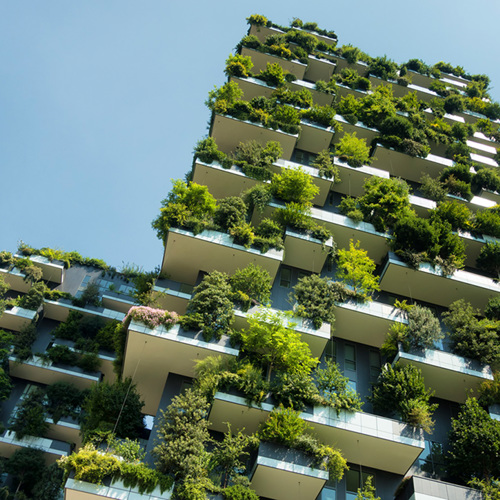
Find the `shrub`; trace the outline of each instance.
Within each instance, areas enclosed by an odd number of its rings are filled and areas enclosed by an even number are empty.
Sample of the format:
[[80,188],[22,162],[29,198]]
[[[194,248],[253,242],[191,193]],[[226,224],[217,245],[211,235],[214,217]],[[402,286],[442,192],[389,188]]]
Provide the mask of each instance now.
[[500,238],[500,214],[497,206],[496,206],[489,209],[479,210],[476,214],[475,220],[473,226],[474,232],[485,235],[492,236],[496,238]]
[[45,291],[47,287],[44,282],[38,282],[40,283],[35,283],[25,295],[21,296],[18,302],[18,306],[26,309],[37,310],[43,304]]
[[300,204],[310,204],[312,200],[319,192],[319,188],[314,184],[310,175],[305,172],[303,168],[299,167],[297,168],[283,169],[281,174],[275,174],[272,179],[270,189],[273,196],[286,202],[294,202]]
[[407,337],[411,348],[426,349],[434,347],[434,343],[444,337],[438,318],[436,318],[430,309],[419,305],[415,305],[408,310],[408,324]]
[[281,406],[272,410],[268,418],[261,426],[259,430],[259,436],[262,440],[272,442],[286,446],[292,447],[299,437],[308,431],[313,429],[310,425],[300,417],[298,412],[290,408],[285,408]]
[[145,306],[132,306],[123,321],[126,324],[131,320],[143,323],[150,328],[155,328],[162,325],[167,329],[171,328],[178,321],[178,317],[177,313],[168,311],[161,309],[157,309]]
[[285,83],[284,73],[283,69],[279,63],[267,63],[266,69],[261,71],[257,77],[262,80],[270,86],[277,87]]
[[225,72],[226,76],[230,77],[232,76],[246,78],[250,76],[250,72],[253,66],[253,64],[250,56],[244,56],[237,54],[235,55],[230,55],[226,61],[226,65]]
[[328,149],[324,150],[320,151],[311,164],[311,166],[317,168],[320,176],[329,179],[334,179],[334,183],[341,183],[339,168],[333,163],[332,155]]
[[232,156],[234,163],[242,168],[242,171],[248,176],[260,180],[270,180],[272,176],[270,169],[270,165],[276,161],[283,153],[282,149],[278,141],[268,141],[264,147],[256,141],[252,140],[244,143],[240,143],[235,150]]
[[[233,313],[232,292],[227,275],[218,271],[215,271],[205,276],[200,284],[194,288],[192,297],[188,304],[187,315],[190,326],[196,326],[203,330],[203,334],[206,340],[213,338],[220,338],[222,334],[226,333],[233,320]],[[183,320],[183,326],[186,326],[186,316]]]
[[214,222],[222,232],[226,232],[234,227],[243,225],[246,221],[246,216],[247,208],[242,198],[235,196],[220,199],[217,203],[217,207],[213,218]]
[[364,217],[363,213],[360,209],[356,198],[348,196],[344,196],[339,205],[340,213],[348,217],[357,222],[362,221]]
[[320,328],[324,321],[334,324],[335,320],[334,308],[335,306],[335,301],[339,299],[332,286],[330,280],[323,278],[316,274],[304,277],[299,280],[294,288],[292,299],[297,301],[298,306],[296,311],[299,316],[305,317],[311,319],[315,328]]
[[454,231],[460,230],[466,230],[470,229],[470,223],[472,215],[471,211],[467,207],[467,206],[454,200],[450,200],[439,204],[437,208],[431,211],[431,220],[436,219],[448,222]]
[[389,59],[385,55],[382,57],[378,57],[373,59],[368,66],[368,70],[371,75],[377,76],[385,80],[391,79],[395,79],[397,76],[397,64]]
[[207,138],[199,141],[198,142],[194,150],[194,156],[200,160],[205,163],[211,163],[215,161],[225,166],[226,160],[226,156],[223,152],[219,151],[218,147],[215,141],[211,136]]
[[242,222],[240,225],[233,226],[229,229],[229,233],[233,238],[234,243],[244,246],[246,248],[250,248],[254,241],[255,237],[252,226],[246,222]]
[[363,301],[370,300],[374,292],[380,290],[378,283],[378,277],[373,274],[375,270],[376,266],[373,260],[369,257],[367,252],[359,247],[359,240],[355,244],[350,239],[349,250],[344,249],[338,250],[338,259],[337,278],[351,288],[356,296]]
[[412,365],[401,366],[397,364],[394,368],[387,363],[383,368],[377,382],[373,387],[371,400],[375,410],[383,415],[397,415],[404,421],[414,426],[421,427],[427,432],[431,432],[434,423],[431,418],[433,413],[437,408],[438,404],[429,404],[429,400],[433,394],[426,389],[422,375],[419,369]]
[[356,137],[356,132],[351,133],[353,134],[345,133],[342,138],[336,146],[336,153],[339,157],[340,160],[345,161],[352,167],[358,167],[371,164],[370,154],[370,150],[366,143],[366,139],[360,139]]
[[364,193],[358,200],[358,205],[363,215],[364,220],[372,223],[377,231],[385,232],[396,223],[396,221],[412,213],[410,206],[409,197],[410,190],[406,182],[393,178],[387,178],[373,177],[366,180],[364,186]]
[[500,279],[500,243],[496,241],[491,241],[493,242],[488,242],[482,247],[479,255],[477,259],[477,264],[479,268],[491,273],[495,279]]
[[10,430],[15,432],[17,439],[22,439],[26,436],[40,437],[44,437],[49,428],[49,424],[46,422],[47,412],[43,405],[44,393],[42,389],[38,388],[33,391],[20,403]]
[[266,17],[262,15],[254,14],[253,14],[246,19],[248,24],[252,25],[261,26],[265,26],[269,23]]
[[277,403],[281,404],[298,411],[304,410],[307,405],[318,401],[318,390],[311,376],[307,374],[292,374],[281,372],[277,373],[271,385],[271,390]]
[[268,271],[257,265],[251,264],[242,269],[238,269],[229,279],[231,287],[237,301],[238,301],[248,308],[252,301],[265,305],[269,303],[272,283],[271,277]]
[[326,106],[313,106],[308,109],[302,110],[302,117],[314,123],[321,125],[325,127],[332,127],[336,130],[338,130],[340,126],[335,120],[335,111],[332,107]]

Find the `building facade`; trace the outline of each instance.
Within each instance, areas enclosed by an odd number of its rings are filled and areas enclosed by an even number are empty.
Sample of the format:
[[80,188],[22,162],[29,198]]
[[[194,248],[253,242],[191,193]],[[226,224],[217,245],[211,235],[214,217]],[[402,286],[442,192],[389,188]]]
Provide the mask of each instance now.
[[[487,100],[487,79],[441,63],[430,68],[416,59],[399,66],[385,58],[371,58],[352,46],[340,48],[335,34],[296,19],[289,28],[277,26],[261,16],[249,17],[249,31],[226,64],[227,83],[209,95],[210,134],[197,145],[188,184],[178,180],[153,225],[166,244],[159,278],[148,281],[146,302],[136,275],[116,273],[98,262],[54,255],[23,247],[16,256],[3,255],[1,274],[10,288],[0,327],[17,335],[33,324],[36,332],[27,356],[18,345],[6,360],[14,389],[1,410],[5,429],[0,439],[0,451],[7,459],[20,447],[41,447],[49,464],[83,445],[78,416],[49,420],[42,436],[17,435],[12,426],[25,398],[36,388],[63,381],[83,390],[119,376],[136,384],[148,425],[140,437],[152,466],[162,424],[161,413],[183,389],[197,385],[197,363],[211,357],[230,363],[248,357],[260,370],[268,391],[255,400],[235,385],[215,386],[207,416],[210,431],[217,442],[228,428],[255,434],[287,397],[318,443],[338,449],[349,466],[338,480],[318,462],[282,443],[262,441],[246,460],[243,474],[261,499],[352,500],[370,477],[377,496],[383,499],[481,499],[481,493],[466,486],[466,480],[448,469],[449,433],[469,396],[480,396],[482,386],[495,384],[495,362],[482,351],[494,351],[500,342],[496,333],[468,358],[455,310],[479,309],[468,317],[480,331],[486,313],[490,331],[498,332],[494,304],[500,293],[493,257],[500,234],[498,158],[498,105]],[[298,397],[298,384],[307,379],[319,385],[316,366],[312,371],[290,365],[291,382],[284,369],[266,367],[275,347],[255,347],[240,331],[253,331],[257,312],[259,323],[270,327],[274,319],[292,327],[322,370],[334,361],[346,381],[339,394],[363,403],[334,403],[331,386],[315,396]],[[390,367],[400,371],[415,366],[432,396],[425,409],[434,426],[396,406],[381,408],[374,395]],[[121,353],[108,343],[93,344],[91,361],[80,338],[61,338],[62,325],[74,320],[98,318],[102,325],[126,321]],[[70,477],[65,485],[65,499],[140,498],[139,489],[120,480],[97,485]],[[270,295],[262,300],[256,289],[243,290],[232,277],[250,267],[268,275]],[[137,303],[187,316],[189,322],[145,320],[144,312],[128,313]],[[43,281],[47,288],[35,308],[21,299]],[[225,285],[232,289],[230,313],[217,302]],[[157,488],[144,497],[169,499],[173,490]],[[216,288],[203,288],[217,272],[223,273]],[[56,358],[60,351],[75,353],[79,359]],[[492,422],[496,419],[494,397],[489,407]],[[386,342],[390,333],[399,332],[389,347]],[[121,357],[118,370],[112,370],[115,357]],[[209,290],[201,306],[200,293]]]

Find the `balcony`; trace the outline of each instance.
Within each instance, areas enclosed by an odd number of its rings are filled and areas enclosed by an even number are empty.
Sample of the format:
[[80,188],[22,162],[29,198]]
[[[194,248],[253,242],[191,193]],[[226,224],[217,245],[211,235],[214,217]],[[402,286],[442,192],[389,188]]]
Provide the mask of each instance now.
[[102,485],[98,485],[82,481],[76,480],[72,478],[68,478],[65,485],[65,489],[64,500],[89,500],[103,498],[108,498],[124,500],[170,500],[172,493],[172,489],[161,493],[160,488],[156,487],[154,491],[150,494],[144,493],[140,493],[137,487],[133,488],[125,486],[122,481],[115,481],[110,486]]
[[269,443],[260,443],[255,464],[251,476],[251,486],[259,496],[279,500],[315,500],[323,487],[329,476],[327,472],[312,465],[311,459],[302,452]]
[[429,218],[429,210],[435,209],[437,205],[435,201],[431,200],[418,196],[409,194],[409,201],[411,206],[418,216],[424,218]]
[[34,448],[41,449],[44,453],[45,462],[48,465],[55,463],[61,456],[67,456],[70,452],[70,444],[60,441],[51,439],[28,436],[21,439],[17,439],[14,432],[8,431],[4,431],[0,436],[0,455],[6,458],[8,458],[16,451],[22,448]]
[[163,392],[166,379],[170,372],[190,377],[195,377],[194,368],[197,360],[203,359],[210,355],[237,356],[239,351],[231,347],[227,336],[220,340],[204,341],[202,332],[184,331],[178,324],[167,330],[162,326],[152,329],[143,324],[132,321],[128,329],[127,340],[123,368],[123,377],[132,377],[142,398],[145,402],[143,413],[155,415]]
[[336,144],[341,140],[345,133],[351,134],[355,132],[357,138],[366,140],[367,145],[369,146],[374,138],[380,135],[380,133],[377,129],[369,127],[365,125],[359,121],[355,124],[351,124],[340,115],[336,115],[334,119],[342,125],[342,132],[335,135],[333,142]]
[[493,159],[497,152],[497,147],[495,147],[495,143],[484,144],[484,142],[479,142],[475,140],[467,140],[466,142],[467,146],[471,148],[473,152],[479,155]]
[[[326,59],[321,59],[313,55],[308,55],[308,63],[304,78],[308,80],[309,81],[315,81],[322,80],[328,82],[331,78],[334,72],[336,67],[336,63],[330,60]],[[299,78],[302,80],[303,78]]]
[[292,73],[298,80],[303,80],[307,69],[307,65],[302,63],[297,60],[288,60],[275,55],[260,52],[256,50],[244,47],[241,50],[241,56],[250,56],[252,60],[253,66],[252,70],[254,73],[258,73],[263,70],[266,70],[268,62],[270,64],[278,63],[283,69],[283,70]]
[[360,303],[352,301],[336,304],[335,313],[336,318],[334,336],[339,338],[373,347],[380,348],[382,344],[385,340],[389,329],[394,322],[407,324],[408,322],[401,310],[391,305],[375,301]]
[[424,301],[445,307],[449,306],[453,302],[462,298],[471,303],[473,307],[483,309],[490,298],[500,293],[500,285],[489,278],[466,271],[459,270],[449,277],[442,276],[439,267],[434,268],[428,263],[422,263],[417,271],[411,268],[394,254],[389,252],[388,258],[380,277],[380,286],[382,290],[414,299]]
[[420,182],[422,175],[427,174],[436,179],[445,167],[453,166],[453,161],[448,159],[430,154],[425,158],[419,157],[414,157],[377,144],[373,156],[373,165],[389,172],[391,176],[398,177],[415,182]]
[[125,315],[127,314],[129,310],[132,306],[136,305],[136,303],[132,297],[125,299],[120,297],[109,295],[104,294],[101,298],[102,304],[105,309],[117,311]]
[[[63,283],[65,274],[65,269],[63,264],[52,262],[47,258],[43,256],[39,255],[32,255],[28,257],[32,262],[42,269],[42,276],[43,280],[44,280],[59,284]],[[15,257],[20,258],[24,258],[25,256],[16,254]]]
[[360,167],[352,167],[347,164],[347,162],[341,161],[335,158],[335,164],[340,172],[341,183],[333,185],[333,190],[339,193],[355,197],[363,196],[364,192],[364,184],[366,180],[372,177],[389,178],[390,176],[389,172],[368,166],[364,165]]
[[11,269],[0,268],[0,274],[12,290],[23,293],[27,293],[31,288],[31,284],[25,280],[25,275],[15,267]]
[[200,271],[210,272],[216,270],[232,274],[238,269],[242,269],[251,263],[258,265],[267,270],[273,281],[283,258],[283,251],[271,250],[264,253],[252,248],[247,248],[234,243],[230,235],[215,231],[204,231],[197,235],[185,230],[170,228],[165,243],[165,248],[162,266],[162,271],[168,274],[172,280],[194,285],[198,277]]
[[307,81],[301,80],[295,80],[287,84],[289,88],[293,91],[300,91],[304,89],[309,90],[312,95],[314,104],[321,106],[331,106],[334,99],[334,95],[319,91],[315,89],[315,84]]
[[482,500],[483,497],[480,491],[466,487],[437,480],[425,477],[411,476],[402,489],[395,498],[395,500]]
[[494,168],[498,168],[499,166],[497,162],[492,158],[483,154],[471,153],[470,156],[472,161],[476,162],[488,167]]
[[305,120],[301,120],[300,125],[301,129],[297,143],[297,148],[306,151],[314,153],[318,153],[323,150],[329,149],[331,143],[335,132],[332,127],[327,127]]
[[[420,431],[398,421],[361,412],[337,412],[331,408],[315,407],[313,413],[303,412],[300,416],[313,426],[315,436],[323,443],[332,443],[341,450],[347,461],[367,467],[371,467],[402,475],[406,472],[424,449],[424,440]],[[246,432],[251,433],[257,430],[261,422],[265,421],[273,406],[263,402],[260,407],[254,405],[248,406],[242,397],[218,392],[215,396],[209,416],[212,429],[222,432],[226,431],[226,422],[230,422],[233,428],[245,428]]]
[[89,374],[76,367],[64,367],[56,366],[50,361],[46,362],[37,356],[33,356],[31,360],[17,361],[15,357],[9,356],[9,371],[11,376],[34,382],[50,385],[59,382],[67,382],[72,384],[81,390],[88,389],[94,384],[99,382],[101,378],[100,372]]
[[[185,314],[188,303],[192,296],[192,294],[162,286],[157,283],[153,288],[153,295],[155,300],[161,308],[170,311],[174,311],[181,315]],[[188,288],[192,289],[194,287],[190,286]]]
[[[294,324],[293,329],[301,335],[301,340],[307,343],[311,351],[312,356],[319,358],[322,354],[327,343],[331,336],[331,327],[329,323],[325,322],[317,329],[313,328],[311,321],[305,318],[294,316],[284,318],[287,325],[291,323]],[[233,327],[238,330],[248,328],[248,316],[268,308],[263,308],[259,306],[254,306],[245,312],[237,309],[235,311],[235,321]],[[270,308],[271,313],[279,311]]]
[[259,26],[252,24],[250,27],[248,34],[253,35],[257,37],[261,43],[265,42],[268,36],[273,35],[283,35],[284,33],[283,31],[275,27]]
[[404,352],[401,348],[394,361],[403,365],[412,364],[420,369],[427,386],[435,391],[435,397],[459,403],[464,403],[471,391],[475,391],[484,380],[494,380],[491,368],[476,361],[470,360],[454,354],[438,350],[427,349],[419,351]]
[[260,124],[236,119],[229,116],[214,114],[210,132],[210,134],[216,142],[220,150],[227,154],[231,153],[238,146],[240,142],[254,140],[263,146],[269,141],[278,141],[281,145],[283,152],[282,158],[290,160],[297,141],[298,135],[289,134],[280,130],[275,130],[265,127]]
[[96,316],[106,321],[110,321],[115,320],[122,321],[126,315],[122,312],[102,307],[93,309],[88,307],[83,308],[72,305],[71,303],[59,301],[45,300],[43,308],[44,313],[44,317],[62,322],[67,320],[70,311],[76,311],[81,313],[85,316]]
[[16,306],[6,310],[0,317],[0,328],[18,332],[22,330],[26,326],[36,319],[37,315],[37,311],[29,309],[25,309],[21,307]]
[[293,267],[299,268],[314,273],[320,273],[326,261],[329,251],[333,246],[333,238],[331,237],[324,243],[313,237],[287,228],[285,235],[284,242],[285,250],[283,264]]

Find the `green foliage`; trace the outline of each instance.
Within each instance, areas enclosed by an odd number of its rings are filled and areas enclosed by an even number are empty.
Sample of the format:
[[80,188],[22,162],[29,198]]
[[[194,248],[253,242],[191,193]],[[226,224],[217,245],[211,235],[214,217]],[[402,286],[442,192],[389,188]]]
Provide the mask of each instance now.
[[56,424],[62,417],[71,417],[76,418],[80,413],[76,411],[83,403],[85,393],[70,383],[61,381],[48,386],[45,391],[47,408],[48,413]]
[[33,284],[29,291],[25,295],[21,296],[18,302],[18,306],[26,309],[37,310],[43,304],[44,300],[44,295],[47,287],[42,281],[37,283]]
[[262,440],[279,444],[290,447],[293,447],[298,438],[308,431],[312,430],[312,426],[302,419],[297,411],[290,408],[285,408],[281,406],[272,410],[268,418],[261,426],[259,430],[259,436]]
[[436,209],[432,210],[430,216],[432,221],[436,218],[442,221],[445,221],[449,223],[454,231],[456,231],[460,229],[465,231],[469,230],[471,225],[470,222],[472,217],[472,213],[465,204],[457,202],[456,200],[451,200],[440,203]]
[[275,174],[272,179],[270,188],[273,196],[286,202],[293,202],[304,205],[310,204],[313,198],[319,193],[319,189],[313,182],[311,176],[304,171],[301,167],[296,168],[283,169],[281,174]]
[[162,207],[158,216],[152,223],[152,227],[156,230],[158,238],[165,242],[169,227],[187,227],[189,222],[193,220],[203,221],[212,216],[216,208],[216,200],[208,191],[208,187],[192,183],[187,184],[181,180],[173,181],[173,188],[167,197],[162,202]]
[[333,163],[332,155],[328,149],[320,151],[311,164],[311,166],[317,168],[320,176],[329,179],[333,179],[335,184],[336,184],[341,182],[339,168]]
[[99,293],[99,286],[94,282],[89,282],[87,286],[79,298],[73,298],[72,301],[73,305],[83,308],[87,305],[92,305],[98,308],[101,304]]
[[219,88],[216,87],[209,92],[209,97],[205,103],[210,109],[216,113],[225,114],[236,102],[241,100],[243,93],[239,86],[236,82],[230,81]]
[[59,497],[62,493],[63,477],[63,471],[59,468],[57,463],[54,463],[44,469],[42,474],[33,489],[33,500],[52,500]]
[[225,167],[226,160],[226,156],[224,152],[219,151],[218,147],[213,137],[208,137],[197,142],[194,152],[195,160],[197,157],[200,161],[211,164],[214,161],[216,161]]
[[341,161],[345,161],[352,167],[358,167],[371,164],[372,160],[370,158],[370,149],[367,145],[365,139],[360,139],[356,137],[356,132],[351,133],[353,134],[345,133],[339,142],[336,146],[336,154]]
[[358,199],[348,196],[342,197],[342,199],[338,207],[340,211],[340,213],[350,218],[354,221],[358,222],[362,221],[364,217],[363,213],[360,209],[358,203]]
[[248,207],[248,212],[252,213],[256,208],[261,214],[272,199],[272,195],[267,185],[258,184],[247,190],[244,194],[243,198]]
[[408,317],[407,338],[410,348],[421,349],[428,349],[433,348],[435,342],[445,337],[444,336],[438,319],[429,308],[421,306],[417,304],[412,307],[407,313]]
[[254,14],[246,18],[248,24],[258,26],[265,26],[269,23],[266,17],[262,15]]
[[258,76],[258,78],[262,80],[270,86],[277,87],[284,84],[285,80],[284,73],[282,66],[278,63],[272,64],[268,62],[265,70],[261,70]]
[[393,178],[389,178],[371,177],[365,181],[364,188],[364,193],[358,200],[358,205],[363,215],[364,220],[372,223],[377,231],[384,232],[395,225],[396,221],[413,213],[410,207],[409,197],[410,191],[408,185],[404,181]]
[[361,77],[357,71],[352,68],[344,68],[340,74],[334,75],[338,83],[346,86],[352,89],[357,89],[365,91],[370,90],[371,86],[371,81],[367,78]]
[[446,325],[450,328],[451,332],[449,336],[452,343],[453,351],[457,354],[471,359],[475,359],[483,363],[495,365],[500,362],[500,341],[498,335],[498,331],[500,327],[499,322],[488,318],[478,319],[479,311],[475,310],[471,305],[463,299],[451,303],[448,311],[443,314],[443,319]]
[[349,45],[346,45],[348,46],[342,46],[340,50],[340,55],[344,58],[346,59],[349,64],[354,64],[359,60],[361,53],[360,48]]
[[368,67],[369,74],[373,75],[385,80],[391,79],[395,79],[397,76],[397,64],[389,59],[385,56],[373,58]]
[[490,236],[497,238],[500,238],[500,211],[497,205],[489,209],[479,210],[476,215],[473,228],[474,232]]
[[373,389],[371,400],[375,410],[383,415],[391,416],[395,415],[411,425],[422,428],[427,432],[431,432],[434,424],[431,417],[438,405],[429,403],[429,399],[434,394],[426,389],[422,375],[419,369],[412,365],[402,366],[398,364],[393,368],[390,364],[385,364]]
[[279,142],[273,141],[268,141],[264,147],[254,140],[245,142],[241,142],[237,147],[232,156],[234,164],[238,165],[242,169],[243,173],[249,177],[261,180],[270,180],[272,176],[270,167],[278,158],[282,156],[283,151]]
[[49,428],[49,424],[46,422],[47,412],[43,405],[44,393],[43,389],[37,388],[24,398],[18,406],[18,410],[11,426],[10,430],[15,432],[17,439],[21,439],[27,436],[44,437]]
[[479,255],[476,262],[478,267],[490,273],[496,279],[500,279],[500,243],[496,241],[490,241],[483,245]]
[[474,478],[467,482],[467,484],[469,487],[477,489],[481,491],[484,500],[500,500],[500,485],[499,480],[495,478],[479,480],[478,478]]
[[282,314],[265,311],[248,316],[249,327],[241,332],[241,341],[243,350],[257,354],[261,360],[269,364],[268,379],[269,380],[273,369],[294,374],[304,373],[309,374],[319,361],[312,356],[308,345],[301,340],[299,333],[295,331],[291,325],[285,326],[285,319]]
[[207,341],[214,337],[219,338],[228,332],[234,316],[232,298],[233,294],[229,280],[227,275],[218,271],[214,271],[205,276],[200,284],[194,288],[192,297],[189,302],[187,310],[187,317],[183,318],[182,323],[184,327],[188,327],[202,329],[204,337]]
[[29,323],[23,327],[15,336],[13,340],[13,354],[18,361],[23,361],[31,358],[33,354],[32,355],[31,347],[33,343],[37,337],[37,332],[35,324]]
[[378,277],[373,274],[375,270],[376,266],[373,260],[369,257],[367,252],[360,248],[360,243],[358,240],[355,245],[351,239],[350,241],[349,250],[341,248],[338,252],[338,257],[337,278],[351,288],[357,297],[363,301],[370,300],[374,292],[380,290],[378,283]]
[[247,78],[251,74],[250,72],[253,67],[253,63],[250,56],[243,56],[238,54],[234,55],[230,54],[226,62],[225,74],[229,77],[233,76],[236,77]]
[[359,100],[359,109],[357,113],[358,117],[366,126],[373,127],[378,127],[382,121],[391,116],[396,116],[396,105],[391,86],[379,85],[372,92]]
[[217,203],[217,207],[213,219],[219,230],[226,233],[230,228],[244,224],[246,221],[247,208],[242,198],[235,196],[220,199]]
[[[305,88],[298,91],[293,91],[282,85],[273,92],[273,96],[280,102],[290,104],[302,108],[310,108],[313,104],[313,99],[312,94],[309,90]],[[283,78],[286,79],[286,73]]]
[[222,493],[224,500],[259,500],[260,497],[251,489],[242,485],[233,485],[223,489]]
[[34,487],[40,478],[45,468],[44,453],[42,450],[28,447],[22,447],[14,452],[5,465],[5,471],[13,476],[15,483],[17,483],[17,489],[26,494],[26,498],[33,498]]
[[399,344],[401,344],[403,348],[406,352],[409,348],[408,335],[408,330],[407,326],[403,324],[398,322],[391,323],[391,325],[387,334],[386,338],[381,346],[380,353],[384,356],[390,361],[393,360],[399,351]]
[[210,458],[210,469],[221,475],[221,486],[226,488],[229,483],[245,472],[245,466],[244,461],[249,455],[249,449],[258,446],[258,438],[252,435],[247,435],[239,431],[233,435],[230,424],[228,423],[228,429],[224,436],[224,440],[216,442]]
[[375,488],[372,484],[373,476],[368,476],[363,486],[363,489],[359,488],[356,495],[355,500],[381,500],[380,497],[375,497],[375,492],[376,492]]
[[274,400],[278,403],[295,410],[301,411],[305,409],[306,405],[313,405],[323,403],[323,401],[319,396],[318,390],[311,375],[302,373],[298,374],[292,374],[284,372],[278,372],[274,378],[270,387],[273,394]]
[[323,278],[316,274],[300,278],[294,289],[292,299],[298,303],[297,314],[300,316],[311,319],[315,328],[320,328],[324,321],[328,322],[333,325],[335,322],[335,315],[334,313],[335,301],[340,299],[328,278]]
[[467,482],[474,478],[489,480],[500,475],[500,422],[491,418],[485,410],[481,408],[475,398],[469,398],[462,406],[457,418],[452,418],[452,428],[449,434],[449,440],[450,450],[447,457],[447,471],[453,477]]
[[484,380],[481,384],[478,391],[478,401],[481,406],[486,407],[496,404],[500,404],[500,372],[495,372],[493,380]]
[[208,484],[207,469],[209,454],[204,447],[210,440],[207,417],[209,406],[204,397],[189,388],[180,395],[174,397],[166,411],[162,413],[162,419],[158,431],[158,442],[153,451],[156,461],[156,465],[159,471],[173,475],[175,482],[175,490],[191,489],[190,484],[195,483],[202,492]]
[[229,279],[232,290],[236,301],[242,304],[244,308],[248,309],[252,303],[257,303],[265,305],[269,303],[271,291],[272,281],[268,271],[252,263],[242,269],[238,269]]
[[139,435],[144,426],[141,412],[144,403],[140,400],[140,396],[130,378],[122,381],[118,380],[111,385],[105,381],[93,385],[83,405],[83,415],[81,423],[81,430],[85,441],[90,437],[90,433],[97,430],[104,431],[113,431],[118,437],[136,439]]
[[302,118],[323,126],[324,127],[333,127],[335,131],[341,131],[341,125],[335,121],[335,111],[332,107],[328,106],[313,106],[308,109],[302,111]]
[[352,390],[348,385],[349,379],[342,375],[337,364],[330,360],[326,360],[326,368],[318,368],[315,373],[316,380],[320,395],[327,401],[328,405],[337,410],[337,414],[340,410],[355,411],[360,411],[363,404],[358,393]]

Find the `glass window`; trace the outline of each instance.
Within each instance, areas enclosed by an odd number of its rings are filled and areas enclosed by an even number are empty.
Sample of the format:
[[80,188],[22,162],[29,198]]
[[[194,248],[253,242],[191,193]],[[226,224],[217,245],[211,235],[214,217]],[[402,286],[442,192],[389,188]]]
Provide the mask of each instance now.
[[372,384],[376,382],[380,373],[381,369],[380,355],[378,351],[374,351],[372,349],[369,353],[370,371],[370,381]]
[[346,481],[346,490],[347,492],[346,499],[355,499],[358,489],[363,488],[367,481],[368,477],[372,476],[372,486],[376,487],[375,478],[374,474],[365,472],[361,472],[357,470],[350,469],[345,473]]
[[289,268],[283,267],[281,268],[280,277],[280,285],[281,287],[290,288],[291,284],[291,269]]
[[335,340],[334,339],[330,339],[327,343],[327,344],[325,348],[325,357],[330,359],[335,362],[336,362],[337,356],[337,345]]
[[317,498],[317,500],[336,500],[336,490],[328,487],[324,487]]
[[356,370],[356,353],[355,346],[350,344],[346,344],[344,345],[345,363],[345,370],[357,371]]

